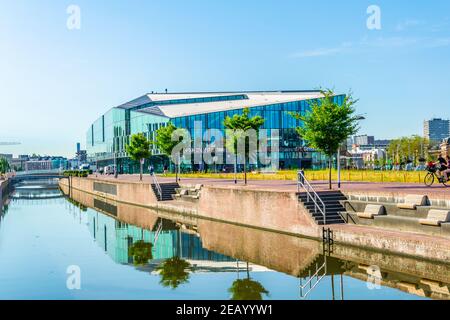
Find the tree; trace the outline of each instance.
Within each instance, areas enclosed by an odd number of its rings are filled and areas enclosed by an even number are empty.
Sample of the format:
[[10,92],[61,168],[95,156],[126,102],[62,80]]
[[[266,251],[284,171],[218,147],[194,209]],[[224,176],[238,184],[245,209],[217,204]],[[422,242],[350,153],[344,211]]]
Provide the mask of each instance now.
[[143,171],[143,163],[145,158],[149,158],[151,155],[150,147],[151,141],[148,140],[143,133],[138,133],[140,134],[135,134],[131,136],[130,144],[126,145],[126,151],[132,160],[140,162],[140,181],[142,181]]
[[[174,148],[179,142],[180,141],[172,141],[172,137],[174,132],[178,129],[173,123],[169,122],[167,126],[162,127],[156,131],[156,141],[155,143],[159,150],[170,158],[172,154],[172,152]],[[176,180],[178,183],[178,170],[176,170]]]
[[226,143],[231,152],[237,156],[238,151],[237,149],[238,143],[241,139],[245,139],[245,149],[243,157],[244,161],[244,179],[246,185],[247,183],[247,172],[246,168],[247,160],[250,156],[249,151],[250,153],[249,146],[250,144],[246,136],[246,132],[250,130],[255,130],[257,135],[260,128],[264,123],[266,121],[260,116],[249,117],[250,110],[247,108],[245,108],[242,114],[236,114],[231,117],[227,116],[224,121],[224,127],[232,131],[232,136],[227,138]]
[[185,260],[178,257],[174,257],[164,261],[161,265],[156,268],[160,273],[161,279],[160,284],[165,287],[170,287],[173,289],[175,289],[181,284],[188,282],[189,278],[189,273],[190,263]]
[[143,240],[139,240],[132,245],[129,250],[129,257],[133,257],[133,261],[134,265],[139,265],[141,266],[147,264],[148,261],[153,258],[152,251],[151,252],[152,247],[151,243],[144,242]]
[[8,172],[8,171],[10,168],[9,162],[4,158],[0,158],[0,174],[4,174],[4,173]]
[[387,155],[393,159],[395,163],[399,163],[412,161],[416,166],[420,162],[429,158],[429,154],[428,150],[430,149],[431,145],[429,140],[423,137],[416,135],[409,137],[402,137],[397,139],[393,139],[390,143],[387,150]]
[[359,130],[358,121],[362,117],[355,115],[354,105],[358,102],[353,99],[351,94],[344,97],[342,104],[336,103],[334,91],[329,90],[321,90],[323,97],[311,103],[311,109],[303,115],[296,113],[290,114],[295,118],[302,121],[304,124],[296,129],[300,137],[307,142],[309,146],[322,152],[329,158],[329,188],[332,189],[331,179],[332,163],[332,157],[337,151],[341,144],[348,139],[348,137],[354,134]]

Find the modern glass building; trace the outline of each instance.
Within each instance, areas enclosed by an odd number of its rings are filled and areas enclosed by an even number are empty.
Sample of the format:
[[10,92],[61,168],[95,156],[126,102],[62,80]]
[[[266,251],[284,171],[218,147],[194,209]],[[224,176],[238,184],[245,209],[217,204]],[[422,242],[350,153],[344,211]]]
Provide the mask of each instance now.
[[437,118],[432,118],[434,119],[424,121],[424,137],[431,141],[436,142],[441,142],[445,139],[449,137],[450,137],[450,120]]
[[[150,93],[111,109],[92,124],[87,133],[87,151],[89,161],[100,167],[112,164],[116,161],[120,173],[131,173],[138,172],[138,164],[128,158],[124,148],[129,142],[131,135],[138,133],[143,133],[150,139],[155,140],[155,131],[171,122],[177,127],[187,129],[190,133],[195,140],[194,124],[197,120],[202,122],[202,130],[217,129],[224,131],[223,121],[227,117],[242,113],[244,108],[249,108],[251,116],[259,115],[266,119],[262,129],[267,129],[267,134],[269,138],[273,129],[279,130],[279,149],[277,157],[280,169],[297,168],[321,168],[326,166],[326,159],[319,153],[313,150],[304,148],[305,144],[297,134],[295,128],[301,125],[300,121],[290,115],[294,112],[305,114],[312,102],[322,97],[320,91],[267,91],[263,92],[207,92],[185,93]],[[144,168],[151,162],[157,171],[165,164],[169,164],[168,158],[164,156],[154,147],[152,159],[149,159]],[[195,165],[191,163],[184,164],[182,170],[197,170],[204,166]],[[214,170],[231,169],[229,165],[215,166]],[[334,97],[338,103],[342,103],[345,95],[338,95]],[[269,151],[273,141],[268,140]]]

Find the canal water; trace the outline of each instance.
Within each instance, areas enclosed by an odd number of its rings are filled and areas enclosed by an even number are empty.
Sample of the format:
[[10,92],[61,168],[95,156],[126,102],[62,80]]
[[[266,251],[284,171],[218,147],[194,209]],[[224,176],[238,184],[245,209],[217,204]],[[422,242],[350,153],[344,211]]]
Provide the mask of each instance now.
[[0,299],[265,299],[347,299],[421,299],[449,297],[449,265],[435,263],[336,246],[329,247],[315,241],[207,221],[197,221],[162,213],[151,212],[146,209],[109,203],[82,193],[72,195],[73,199],[65,197],[57,187],[56,181],[34,181],[17,185],[2,207],[0,225]]

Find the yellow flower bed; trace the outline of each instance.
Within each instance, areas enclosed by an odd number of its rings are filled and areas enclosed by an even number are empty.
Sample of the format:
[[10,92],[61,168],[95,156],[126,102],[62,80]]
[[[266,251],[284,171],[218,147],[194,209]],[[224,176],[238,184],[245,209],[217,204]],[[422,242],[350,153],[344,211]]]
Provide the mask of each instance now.
[[[428,173],[424,171],[383,171],[349,170],[341,170],[341,180],[344,181],[371,182],[386,182],[409,183],[423,183],[425,176]],[[249,172],[247,176],[249,180],[297,180],[297,170],[287,170],[285,171],[279,171],[275,173],[261,173]],[[200,178],[223,179],[234,179],[234,173],[191,173],[189,174],[182,174],[179,176],[186,178]],[[306,170],[305,174],[308,180],[313,181],[320,181],[328,179],[328,170]],[[332,170],[332,179],[337,181],[337,170]],[[238,173],[238,179],[243,179],[244,177],[243,173]],[[174,177],[176,174],[169,174],[166,176]]]

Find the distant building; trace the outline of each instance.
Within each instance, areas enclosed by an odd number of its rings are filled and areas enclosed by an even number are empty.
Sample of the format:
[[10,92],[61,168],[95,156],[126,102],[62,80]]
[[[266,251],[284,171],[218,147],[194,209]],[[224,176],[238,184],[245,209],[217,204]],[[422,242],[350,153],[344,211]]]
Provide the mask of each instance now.
[[447,120],[438,118],[434,118],[434,119],[424,121],[424,137],[431,141],[438,142],[442,142],[446,137],[447,139],[450,135],[450,120]]
[[391,140],[383,139],[385,140],[375,140],[374,143],[375,148],[386,149],[387,149],[387,148],[391,142]]
[[60,170],[68,169],[69,163],[66,158],[57,156],[55,157],[45,156],[47,157],[38,157],[32,158],[24,163],[24,170],[26,171],[47,170],[51,170],[62,169]]
[[360,136],[355,136],[353,139],[353,143],[357,145],[374,145],[375,141],[375,140],[374,136],[362,135],[358,135]]
[[79,163],[82,164],[86,163],[87,161],[87,151],[85,150],[79,150],[76,155],[77,158]]
[[33,160],[25,162],[25,171],[33,171],[48,170],[52,170],[52,161],[50,160]]
[[11,154],[0,154],[0,158],[3,158],[7,160],[9,164],[12,160],[13,158],[13,155]]

